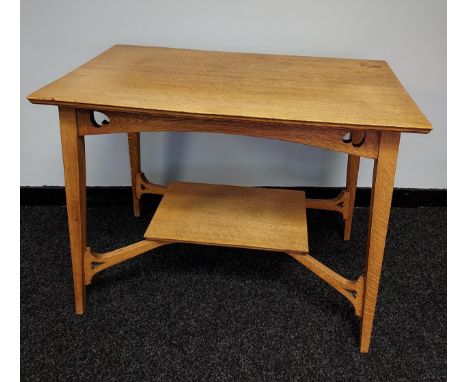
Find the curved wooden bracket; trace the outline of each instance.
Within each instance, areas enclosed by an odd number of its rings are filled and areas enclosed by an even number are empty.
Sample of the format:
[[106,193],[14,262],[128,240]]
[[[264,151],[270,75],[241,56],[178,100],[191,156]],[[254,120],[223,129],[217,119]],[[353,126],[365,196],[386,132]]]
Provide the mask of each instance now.
[[137,175],[136,180],[136,195],[138,199],[141,199],[141,195],[144,194],[153,194],[164,195],[165,193],[166,187],[158,184],[152,183],[148,180],[143,172],[139,172]]
[[112,266],[144,253],[161,246],[170,243],[168,242],[160,242],[147,240],[143,240],[136,243],[105,253],[95,253],[88,246],[84,254],[84,281],[85,285],[90,285],[95,274],[96,274]]
[[287,253],[292,257],[334,288],[335,289],[351,302],[355,309],[355,315],[362,318],[363,302],[363,296],[365,280],[364,276],[360,276],[357,280],[349,280],[343,277],[309,255],[298,254],[294,253]]
[[306,208],[311,209],[318,209],[323,210],[334,211],[338,212],[342,215],[343,219],[347,219],[349,212],[349,206],[350,194],[347,190],[342,190],[338,196],[334,198],[330,199],[306,199]]

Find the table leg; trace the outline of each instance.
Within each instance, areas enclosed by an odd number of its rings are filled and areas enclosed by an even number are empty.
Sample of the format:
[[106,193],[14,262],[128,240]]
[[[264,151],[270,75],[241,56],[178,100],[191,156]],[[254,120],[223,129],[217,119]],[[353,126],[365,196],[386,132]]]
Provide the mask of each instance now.
[[75,108],[65,107],[59,107],[62,150],[68,219],[68,224],[73,275],[75,302],[75,309],[77,314],[83,314],[85,309],[86,293],[84,281],[83,262],[84,254],[86,250],[86,181],[85,158],[85,146],[84,137],[78,135],[76,112]]
[[365,353],[369,351],[372,330],[377,298],[385,246],[388,224],[390,213],[399,143],[400,133],[388,133],[386,132],[381,134],[379,153],[378,157],[374,162],[373,184],[372,188],[370,212],[369,217],[368,242],[363,309],[363,314],[361,324],[360,351]]
[[135,218],[140,216],[140,200],[138,196],[136,191],[137,181],[137,177],[141,170],[140,147],[140,133],[128,133],[128,143],[130,163],[131,173],[132,188],[133,202],[133,209]]
[[[350,239],[353,216],[354,210],[355,198],[357,185],[358,175],[360,163],[360,158],[359,156],[348,154],[347,168],[346,191],[348,192],[349,198],[347,204],[347,216],[344,222],[344,240],[348,240]],[[353,144],[357,144],[362,141],[364,133],[360,131],[356,131],[351,133],[351,139]]]
[[352,223],[354,208],[356,190],[357,184],[358,174],[360,162],[360,157],[353,155],[348,155],[347,170],[346,190],[349,194],[348,205],[348,213],[347,217],[344,221],[344,240],[349,240],[350,238]]

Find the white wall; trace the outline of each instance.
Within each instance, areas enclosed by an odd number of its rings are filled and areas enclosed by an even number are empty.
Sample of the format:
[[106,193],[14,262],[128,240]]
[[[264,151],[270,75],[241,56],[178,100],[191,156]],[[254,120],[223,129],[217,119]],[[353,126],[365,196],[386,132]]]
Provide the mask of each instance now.
[[[29,104],[24,98],[31,92],[71,70],[116,43],[150,45],[215,50],[376,59],[384,59],[391,65],[403,84],[434,126],[433,132],[428,135],[404,134],[402,138],[396,181],[396,187],[433,188],[446,188],[446,2],[442,0],[277,0],[189,0],[173,1],[151,0],[128,1],[120,0],[21,0],[21,185],[63,185],[63,179],[57,111],[55,107]],[[344,184],[346,155],[300,145],[246,137],[187,133],[142,134],[142,151],[143,169],[151,180],[164,183],[173,179],[248,185],[309,186],[339,186]],[[129,175],[126,136],[119,134],[86,138],[88,185],[129,185]],[[371,186],[372,161],[362,160],[359,186]]]

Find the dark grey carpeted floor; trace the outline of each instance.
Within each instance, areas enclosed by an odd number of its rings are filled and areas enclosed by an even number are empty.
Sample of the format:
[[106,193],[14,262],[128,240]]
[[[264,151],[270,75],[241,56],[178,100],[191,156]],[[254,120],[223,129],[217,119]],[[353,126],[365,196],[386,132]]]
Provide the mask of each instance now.
[[[66,227],[65,207],[21,207],[21,374],[24,381],[384,381],[437,381],[446,379],[446,208],[393,208],[371,351],[367,356],[358,352],[359,323],[350,304],[339,294],[291,258],[279,253],[188,245],[174,245],[161,248],[105,271],[97,276],[88,291],[87,313],[81,317],[74,314],[71,276]],[[315,211],[309,212],[310,247],[312,255],[350,279],[356,277],[363,268],[367,227],[367,209],[357,208],[352,238],[349,243],[341,240],[341,223],[337,214]],[[89,207],[89,244],[97,251],[109,250],[141,239],[154,209],[146,205],[142,218],[134,219],[129,206]]]

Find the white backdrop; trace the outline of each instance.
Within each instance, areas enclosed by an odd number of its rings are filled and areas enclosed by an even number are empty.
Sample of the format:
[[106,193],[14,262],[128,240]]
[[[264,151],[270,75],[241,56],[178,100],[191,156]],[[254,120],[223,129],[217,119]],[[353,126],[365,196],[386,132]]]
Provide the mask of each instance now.
[[[434,131],[428,135],[406,134],[402,136],[395,187],[430,188],[446,188],[446,99],[446,2],[442,0],[290,0],[286,1],[266,0],[191,0],[172,1],[152,0],[127,1],[121,0],[40,0],[21,0],[21,185],[63,185],[58,115],[55,107],[29,104],[24,98],[31,92],[80,65],[114,44],[133,44],[214,50],[375,59],[387,60],[402,83],[433,125]],[[193,181],[247,185],[307,186],[339,186],[345,183],[346,155],[300,145],[246,137],[187,133],[142,133],[142,152],[143,170],[152,181],[164,183],[174,179]],[[126,135],[118,134],[86,138],[88,185],[130,185]],[[362,160],[359,186],[371,186],[372,161]]]

